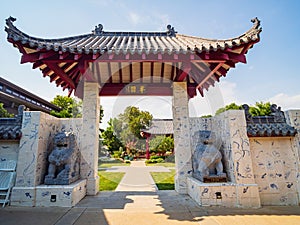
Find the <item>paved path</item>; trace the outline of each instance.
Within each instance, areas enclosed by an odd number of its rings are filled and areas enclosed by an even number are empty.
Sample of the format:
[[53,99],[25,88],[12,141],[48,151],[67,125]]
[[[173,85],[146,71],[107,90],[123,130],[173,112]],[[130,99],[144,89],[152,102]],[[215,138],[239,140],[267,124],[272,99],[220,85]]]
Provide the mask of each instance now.
[[165,167],[161,166],[149,166],[147,167],[144,162],[145,161],[132,161],[130,166],[117,166],[110,168],[109,168],[105,171],[114,172],[125,172],[125,174],[121,181],[116,189],[116,191],[157,191],[157,188],[153,179],[150,173],[151,172],[170,172],[170,170]]
[[300,224],[300,206],[272,207],[265,207],[258,209],[245,209],[214,207],[200,207],[190,198],[186,195],[180,195],[174,191],[140,192],[126,192],[101,192],[96,196],[87,196],[78,204],[74,208],[42,207],[12,207],[0,208],[0,224],[11,225],[91,225],[192,225],[288,225],[296,225]]
[[119,188],[126,191],[105,192],[101,192],[96,196],[87,196],[74,207],[70,208],[48,207],[12,207],[0,208],[0,224],[11,225],[92,225],[165,225],[246,225],[293,225],[300,224],[300,206],[279,206],[265,207],[258,209],[246,209],[215,207],[201,207],[194,202],[189,196],[179,194],[174,191],[156,191],[153,180],[149,178],[149,171],[166,171],[169,169],[158,167],[146,167],[139,162],[133,162],[130,167],[115,167],[110,169],[110,171],[123,171],[128,175],[124,177]]

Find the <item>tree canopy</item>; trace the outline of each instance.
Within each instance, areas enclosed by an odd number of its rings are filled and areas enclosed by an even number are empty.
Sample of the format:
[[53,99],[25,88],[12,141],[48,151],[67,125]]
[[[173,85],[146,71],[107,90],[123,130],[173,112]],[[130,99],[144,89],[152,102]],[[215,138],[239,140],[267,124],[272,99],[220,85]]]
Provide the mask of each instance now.
[[[271,108],[270,110],[271,103],[269,102],[264,103],[264,102],[260,101],[262,102],[256,102],[254,106],[250,106],[249,109],[249,113],[253,116],[266,116],[271,114]],[[228,110],[238,110],[242,109],[242,105],[237,105],[236,103],[232,103],[228,105],[227,105],[224,107],[220,108],[216,111],[215,115],[217,115]]]
[[271,103],[269,102],[264,103],[262,102],[256,102],[255,106],[250,106],[249,113],[253,116],[263,116],[270,115],[271,113]]
[[128,152],[133,152],[145,149],[145,140],[141,136],[140,131],[150,126],[151,121],[153,117],[149,112],[139,110],[139,108],[132,106],[130,106],[125,109],[123,113],[119,114],[116,118],[111,119],[108,124],[109,124],[106,130],[102,132],[103,144],[107,145],[108,149],[111,151],[117,151],[120,147],[124,148],[125,147]]
[[227,105],[224,107],[220,108],[216,111],[215,115],[219,115],[219,114],[224,112],[228,110],[238,110],[242,109],[242,106],[240,106],[235,103],[230,103],[232,104]]
[[168,151],[172,152],[174,148],[174,140],[172,137],[163,135],[157,135],[155,138],[151,139],[149,143],[150,151],[153,152],[158,153],[162,155],[163,155]]
[[10,118],[14,117],[14,114],[10,114],[4,107],[4,104],[2,103],[0,103],[0,118]]
[[53,104],[61,108],[61,111],[57,112],[58,111],[51,111],[50,114],[57,117],[62,118],[78,118],[82,116],[81,111],[82,113],[82,101],[77,99],[66,96],[57,95],[51,102]]
[[116,133],[114,127],[115,127],[114,124],[116,124],[118,122],[116,118],[112,119],[112,117],[108,122],[109,127],[108,125],[107,129],[102,132],[101,135],[103,139],[103,145],[107,146],[108,150],[112,152],[120,149],[121,148],[119,147],[124,148],[124,146]]

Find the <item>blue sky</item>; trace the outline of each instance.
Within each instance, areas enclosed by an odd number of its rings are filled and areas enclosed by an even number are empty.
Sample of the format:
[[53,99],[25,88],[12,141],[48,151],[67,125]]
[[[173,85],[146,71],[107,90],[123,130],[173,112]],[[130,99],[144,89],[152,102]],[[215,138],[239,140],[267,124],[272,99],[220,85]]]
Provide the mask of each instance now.
[[[6,35],[4,31],[5,19],[10,16],[17,17],[15,25],[27,34],[38,37],[55,38],[90,33],[99,22],[104,25],[104,30],[153,31],[165,31],[167,24],[172,24],[179,33],[189,35],[211,38],[227,38],[239,36],[248,30],[253,24],[249,21],[254,17],[258,17],[261,21],[262,28],[261,41],[250,50],[247,55],[248,64],[240,64],[235,68],[230,70],[226,78],[221,79],[219,86],[206,94],[206,98],[197,97],[191,100],[191,116],[212,113],[213,108],[232,102],[253,104],[257,101],[270,101],[279,105],[285,110],[290,109],[300,108],[300,77],[298,69],[300,47],[299,43],[300,37],[300,1],[294,0],[260,1],[254,0],[250,1],[222,0],[206,1],[199,0],[147,1],[128,0],[124,1],[111,1],[93,0],[79,1],[73,0],[61,1],[55,0],[49,1],[18,0],[1,2],[0,17],[2,28],[0,34],[0,55],[1,69],[0,76],[48,100],[52,99],[58,94],[68,95],[49,82],[49,78],[43,78],[40,70],[33,70],[30,64],[20,64],[20,52],[6,41]],[[102,104],[106,113],[106,120],[120,111],[128,104],[133,104],[151,112],[156,117],[171,117],[171,98],[157,98],[102,98]],[[157,104],[162,105],[166,107],[155,111]],[[218,100],[214,101],[214,95],[220,96]]]

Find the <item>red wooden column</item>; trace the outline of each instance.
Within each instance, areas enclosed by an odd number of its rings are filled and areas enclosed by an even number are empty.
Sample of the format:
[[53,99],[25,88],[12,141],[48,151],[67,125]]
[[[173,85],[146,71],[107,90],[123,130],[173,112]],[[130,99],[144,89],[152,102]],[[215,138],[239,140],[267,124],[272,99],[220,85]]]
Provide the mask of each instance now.
[[149,143],[151,135],[151,134],[144,132],[142,132],[140,133],[142,137],[146,138],[146,159],[150,159],[150,154]]

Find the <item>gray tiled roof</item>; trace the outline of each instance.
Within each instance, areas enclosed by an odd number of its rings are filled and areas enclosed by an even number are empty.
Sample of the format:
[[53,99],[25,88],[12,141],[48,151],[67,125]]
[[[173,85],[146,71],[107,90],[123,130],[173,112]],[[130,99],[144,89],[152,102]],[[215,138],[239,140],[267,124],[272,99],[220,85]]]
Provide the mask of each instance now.
[[247,133],[249,137],[273,137],[284,136],[295,136],[297,132],[297,130],[289,125],[285,123],[273,123],[271,124],[247,124]]
[[0,140],[16,140],[21,138],[21,125],[0,125]]
[[0,118],[0,140],[18,140],[21,138],[22,134],[21,130],[22,124],[23,112],[25,107],[22,105],[20,105],[18,109],[18,115],[14,118]]
[[143,131],[150,134],[160,135],[173,134],[173,120],[171,119],[153,119],[152,122],[151,126],[147,129],[141,130]]
[[241,107],[244,109],[246,121],[247,123],[247,135],[250,137],[274,137],[283,136],[281,137],[288,136],[295,136],[297,132],[297,130],[293,127],[288,124],[287,124],[285,116],[283,111],[281,111],[281,107],[279,107],[275,104],[270,105],[270,108],[271,114],[266,116],[252,116],[250,113],[250,107],[245,104]]
[[260,21],[256,18],[252,20],[253,24],[252,28],[239,37],[228,39],[219,40],[215,39],[208,39],[197,37],[189,36],[181,34],[177,34],[171,26],[168,26],[166,32],[107,32],[102,30],[103,28],[101,24],[89,34],[57,39],[47,39],[31,37],[18,29],[13,25],[15,18],[11,17],[5,21],[7,26],[5,30],[8,34],[8,39],[12,39],[15,41],[20,41],[24,44],[28,44],[32,47],[36,47],[39,49],[43,49],[66,52],[75,53],[95,54],[100,53],[102,54],[106,52],[109,54],[126,54],[128,53],[133,54],[137,53],[140,54],[144,53],[148,54],[152,53],[155,54],[160,53],[171,54],[203,52],[222,50],[250,42],[254,42],[259,40],[259,35],[262,29],[260,27]]

